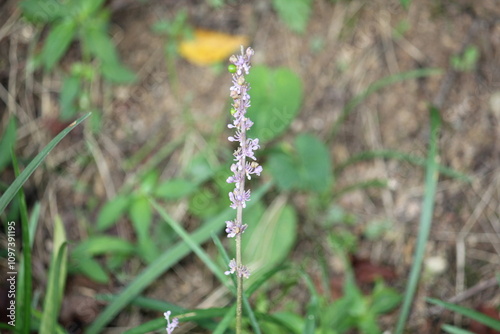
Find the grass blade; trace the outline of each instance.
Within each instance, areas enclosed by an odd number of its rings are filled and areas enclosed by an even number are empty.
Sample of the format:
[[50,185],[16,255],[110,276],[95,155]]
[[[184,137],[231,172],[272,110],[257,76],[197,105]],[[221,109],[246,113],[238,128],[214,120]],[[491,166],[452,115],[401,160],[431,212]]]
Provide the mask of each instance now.
[[397,324],[395,333],[400,334],[402,333],[408,317],[418,283],[427,242],[431,227],[435,196],[439,174],[438,167],[438,141],[441,121],[438,109],[431,105],[430,110],[430,129],[429,148],[427,160],[427,164],[422,211],[420,218],[416,249],[410,274],[403,301],[401,312]]
[[[31,313],[30,315],[31,308],[32,288],[31,247],[29,230],[28,213],[24,192],[21,186],[18,192],[22,235],[22,244],[25,245],[22,250],[22,265],[18,278],[18,284],[22,285],[18,296],[20,303],[19,302],[20,310],[20,316],[18,322],[21,324],[20,329],[20,333],[29,334],[31,325]],[[16,178],[19,177],[20,172],[17,160],[12,148],[11,153],[11,158]]]
[[402,73],[399,73],[385,77],[370,84],[367,89],[350,100],[343,109],[342,113],[334,124],[331,132],[330,137],[334,137],[340,128],[342,124],[352,111],[368,97],[379,90],[398,82],[406,80],[441,74],[443,72],[441,69],[433,68],[425,68],[423,69],[417,69]]
[[67,268],[67,242],[63,224],[60,218],[56,217],[54,224],[54,241],[52,257],[49,273],[46,293],[44,301],[44,307],[40,327],[39,334],[50,334],[55,333],[58,318],[63,296],[66,278]]
[[40,153],[33,159],[23,171],[14,181],[8,188],[4,194],[0,198],[0,214],[2,213],[18,191],[36,169],[44,160],[53,148],[72,130],[84,120],[92,113],[88,113],[71,124],[58,134],[55,138],[50,141],[48,145],[44,147]]
[[212,259],[208,255],[193,239],[183,228],[180,224],[168,215],[168,214],[154,199],[150,198],[149,202],[160,215],[181,238],[189,247],[202,261],[212,272],[219,280],[221,283],[229,288],[228,278]]
[[431,298],[427,298],[427,301],[433,304],[443,307],[447,309],[461,314],[483,324],[497,331],[500,331],[500,320],[497,320],[477,311],[469,309],[465,307],[454,304]]
[[[248,288],[243,295],[243,306],[250,320],[254,333],[261,333],[257,320],[254,313],[248,300],[248,296],[256,290],[260,284],[261,284],[265,281],[261,280],[271,276],[263,275],[259,280],[253,283],[250,289],[253,287],[254,290],[249,291]],[[219,239],[215,234],[212,234],[212,238],[216,246],[224,259],[226,263],[229,263],[229,257],[227,253]],[[229,288],[236,296],[236,279],[235,275],[230,275],[233,281],[233,286]],[[234,310],[233,317],[236,311],[234,306],[233,312]]]
[[[414,165],[425,167],[426,165],[426,159],[418,157],[413,155],[392,150],[374,150],[370,151],[365,151],[360,153],[353,156],[343,163],[338,165],[335,169],[335,175],[337,175],[343,171],[347,167],[353,164],[361,161],[370,160],[375,158],[379,158],[392,159],[403,161],[410,163]],[[439,164],[439,170],[440,174],[463,181],[467,182],[471,182],[473,180],[467,175],[459,172],[455,170]]]
[[445,325],[442,326],[442,329],[446,332],[452,334],[474,334],[474,333],[457,327],[445,324]]
[[[91,325],[85,331],[86,334],[96,334],[101,332],[104,326],[108,323],[139,294],[156,279],[180,260],[190,253],[190,247],[184,242],[179,242],[165,252],[138,275],[135,280],[128,285],[99,315]],[[191,235],[192,240],[199,244],[204,243],[210,236],[212,231],[222,231],[223,222],[231,217],[234,210],[228,207],[227,209],[217,216],[205,222],[195,231]],[[249,202],[248,207],[253,206],[267,191],[271,187],[272,183],[267,183],[255,192],[251,202]]]
[[230,325],[235,316],[236,312],[236,305],[235,305],[229,309],[224,316],[224,318],[220,321],[218,325],[214,331],[213,334],[224,334],[226,330]]

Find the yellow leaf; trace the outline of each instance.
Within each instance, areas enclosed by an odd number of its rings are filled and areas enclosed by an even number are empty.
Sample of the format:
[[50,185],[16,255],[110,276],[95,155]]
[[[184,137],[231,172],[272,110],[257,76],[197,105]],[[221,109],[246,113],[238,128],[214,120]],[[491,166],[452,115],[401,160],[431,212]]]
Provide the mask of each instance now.
[[186,59],[195,64],[200,66],[213,64],[225,60],[236,50],[242,45],[245,46],[248,42],[248,37],[241,35],[230,35],[213,31],[198,29],[194,33],[194,38],[192,39],[181,41],[179,47],[179,53]]

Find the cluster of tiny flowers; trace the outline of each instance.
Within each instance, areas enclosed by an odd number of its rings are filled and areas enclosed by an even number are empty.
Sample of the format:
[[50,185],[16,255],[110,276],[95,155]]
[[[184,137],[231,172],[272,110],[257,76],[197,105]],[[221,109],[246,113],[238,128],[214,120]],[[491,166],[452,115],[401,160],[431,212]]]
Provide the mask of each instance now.
[[164,316],[167,321],[167,326],[166,328],[167,334],[172,334],[174,330],[174,329],[178,327],[179,322],[178,318],[173,318],[171,322],[169,318],[171,314],[171,311],[168,311],[164,313]]
[[250,272],[248,268],[246,266],[242,265],[237,266],[236,261],[235,259],[232,259],[229,264],[229,266],[230,270],[226,271],[225,274],[226,275],[234,274],[235,273],[240,277],[242,277],[249,278],[250,274]]
[[[263,168],[256,161],[254,151],[260,148],[259,139],[255,139],[247,138],[247,131],[252,127],[253,123],[246,115],[247,110],[250,106],[249,85],[246,81],[245,76],[249,74],[251,66],[250,60],[254,53],[253,49],[247,48],[245,53],[242,46],[240,55],[230,57],[230,62],[234,65],[232,77],[232,85],[230,89],[230,96],[233,100],[231,112],[234,118],[228,127],[235,130],[235,134],[227,139],[232,142],[238,142],[239,146],[233,153],[235,162],[232,164],[230,169],[233,174],[227,180],[228,183],[234,183],[235,187],[233,191],[229,193],[229,198],[231,202],[230,207],[234,209],[242,209],[246,207],[246,202],[250,200],[250,190],[244,190],[245,179],[250,180],[253,174],[260,176]],[[226,221],[226,232],[229,238],[242,234],[248,226],[238,221]],[[235,260],[231,260],[229,265],[230,270],[225,272],[226,275],[235,273],[241,277],[248,277],[250,274],[248,269],[242,265],[237,266]],[[247,158],[252,160],[247,162]]]

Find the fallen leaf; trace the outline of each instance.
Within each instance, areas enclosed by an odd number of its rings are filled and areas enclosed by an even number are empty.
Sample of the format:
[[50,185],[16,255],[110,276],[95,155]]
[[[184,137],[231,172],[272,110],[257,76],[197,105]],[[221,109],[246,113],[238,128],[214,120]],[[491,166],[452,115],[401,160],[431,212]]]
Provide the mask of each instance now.
[[353,268],[358,284],[370,283],[374,283],[377,278],[381,278],[386,281],[395,279],[397,276],[395,271],[393,268],[386,266],[374,264],[368,259],[364,258],[360,258],[353,256],[351,259],[351,264]]
[[248,37],[241,35],[230,35],[223,33],[208,30],[196,29],[194,33],[194,38],[181,41],[179,47],[179,52],[184,58],[193,63],[200,66],[209,65],[225,60],[236,50],[242,45],[245,46],[248,42]]
[[[477,334],[496,334],[500,333],[500,332],[488,327],[485,325],[478,322],[474,320],[471,320],[470,326],[469,330]],[[494,319],[499,320],[500,320],[500,312],[495,308],[494,307],[483,304],[476,308],[477,311],[482,313]]]

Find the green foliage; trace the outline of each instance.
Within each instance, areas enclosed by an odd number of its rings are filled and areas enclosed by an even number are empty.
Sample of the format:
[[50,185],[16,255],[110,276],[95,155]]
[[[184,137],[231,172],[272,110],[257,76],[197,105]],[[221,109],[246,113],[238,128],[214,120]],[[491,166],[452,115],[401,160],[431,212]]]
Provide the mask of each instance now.
[[76,121],[71,124],[60,133],[48,144],[42,150],[28,165],[22,172],[8,188],[5,192],[0,198],[0,215],[22,186],[36,169],[44,160],[50,152],[65,136],[85,119],[90,116],[90,112],[80,118]]
[[135,253],[135,247],[129,242],[116,237],[106,236],[92,236],[87,239],[79,243],[72,251],[71,256],[72,267],[69,269],[73,272],[79,272],[84,274],[93,280],[100,283],[107,283],[109,279],[107,272],[98,261],[94,260],[93,257],[106,255],[107,256],[130,256]]
[[[157,278],[166,271],[191,252],[191,248],[184,242],[179,242],[161,253],[158,258],[144,269],[135,277],[133,281],[126,286],[120,294],[113,299],[107,307],[103,310],[92,324],[87,329],[85,333],[96,333],[101,331],[106,324],[110,322],[113,318]],[[203,222],[199,228],[189,235],[192,241],[199,245],[207,241],[210,237],[212,231],[220,231],[220,224],[225,220],[232,219],[233,209],[227,207],[224,211],[219,213],[218,215]],[[252,206],[268,191],[269,185],[260,188],[253,192],[251,200],[246,207],[251,211]]]
[[287,257],[294,246],[297,235],[297,214],[292,206],[288,205],[283,199],[277,199],[269,208],[265,209],[262,203],[257,203],[251,212],[246,213],[245,222],[248,226],[245,232],[245,242],[242,246],[243,262],[249,264],[251,268],[255,268],[252,273],[248,281],[251,282],[260,278],[261,275],[282,263]]
[[0,155],[0,171],[1,171],[10,164],[11,160],[11,152],[13,149],[15,144],[17,131],[17,127],[15,118],[11,117],[6,127],[3,132],[3,134],[0,140],[0,152],[3,152]]
[[457,71],[466,72],[471,71],[475,69],[480,55],[479,50],[476,46],[469,45],[465,49],[461,55],[455,55],[451,57],[451,66]]
[[160,183],[154,192],[154,196],[160,198],[164,199],[173,200],[179,199],[187,196],[193,193],[197,188],[196,184],[187,180],[177,178],[179,179],[173,179]]
[[56,327],[65,287],[67,268],[67,243],[63,224],[60,218],[56,217],[54,224],[54,230],[53,247],[51,263],[49,270],[48,280],[44,302],[44,310],[41,321],[39,334],[51,334],[56,332]]
[[452,334],[475,334],[471,332],[454,326],[448,325],[443,325],[442,328],[445,332]]
[[[22,0],[19,5],[26,19],[37,25],[49,27],[49,31],[40,53],[37,64],[42,66],[47,71],[52,71],[67,52],[72,42],[80,41],[82,63],[75,61],[70,68],[71,74],[64,77],[60,98],[61,109],[60,114],[61,119],[70,119],[80,110],[89,111],[90,107],[91,84],[100,75],[109,82],[119,84],[130,83],[135,80],[135,74],[121,64],[113,42],[108,33],[109,13],[104,7],[104,0],[89,0],[85,1],[73,0],[64,1],[48,0]],[[83,72],[78,69],[82,67],[89,67],[90,71]]]
[[310,16],[312,9],[313,0],[273,0],[272,2],[273,6],[282,20],[286,23],[291,30],[298,33],[304,33],[308,24]]
[[397,322],[396,333],[402,334],[409,314],[418,283],[426,247],[432,223],[432,219],[437,186],[439,174],[438,165],[438,141],[441,124],[440,111],[433,106],[429,106],[430,122],[430,131],[429,146],[427,158],[427,163],[422,210],[420,218],[416,249],[414,258],[405,292],[403,303],[400,315]]
[[322,192],[329,190],[333,183],[331,160],[328,148],[320,141],[312,135],[302,134],[295,139],[295,147],[290,149],[285,147],[281,152],[274,152],[269,156],[268,169],[275,179],[279,188],[286,191],[293,190],[300,190]]
[[408,9],[410,5],[412,0],[400,0],[400,2],[403,7],[403,8]]
[[[146,263],[150,263],[156,259],[159,255],[158,247],[155,242],[159,240],[151,239],[153,219],[149,198],[177,199],[187,195],[196,189],[195,185],[183,179],[172,180],[160,183],[158,181],[159,176],[155,169],[144,175],[141,180],[136,191],[120,194],[113,199],[105,203],[98,215],[96,226],[96,232],[102,232],[112,227],[122,216],[129,216],[137,238],[137,247],[134,252],[141,257]],[[86,264],[96,267],[96,264],[90,262],[88,257],[74,256],[76,267],[88,273],[89,272],[80,262],[84,259]],[[124,256],[133,256],[128,252],[120,254]]]
[[281,135],[286,131],[297,114],[303,98],[303,91],[302,82],[296,74],[289,70],[284,68],[273,70],[264,66],[254,66],[247,78],[247,80],[252,88],[252,105],[247,112],[250,118],[255,124],[248,133],[248,136],[252,138],[259,138],[261,143],[265,143]]
[[377,283],[372,294],[365,297],[352,279],[348,277],[344,283],[345,284],[343,297],[330,304],[324,313],[324,318],[322,319],[326,324],[325,328],[335,329],[336,333],[344,333],[352,329],[356,329],[361,333],[371,334],[382,333],[377,324],[377,317],[392,310],[400,303],[401,297],[395,290],[387,287],[382,283]]
[[154,33],[165,36],[166,38],[164,49],[165,60],[168,72],[172,74],[169,77],[170,82],[174,89],[177,90],[177,74],[175,62],[178,57],[178,43],[183,39],[187,39],[193,35],[193,28],[189,25],[187,11],[181,8],[176,14],[173,20],[159,20],[151,27]]
[[[431,298],[427,298],[428,302],[442,307],[467,317],[485,325],[496,331],[500,331],[500,320],[492,318],[480,312],[464,307],[454,304],[435,299]],[[458,333],[457,331],[453,333]],[[450,327],[447,328],[450,329]]]

